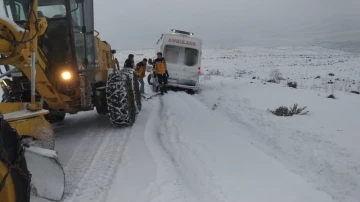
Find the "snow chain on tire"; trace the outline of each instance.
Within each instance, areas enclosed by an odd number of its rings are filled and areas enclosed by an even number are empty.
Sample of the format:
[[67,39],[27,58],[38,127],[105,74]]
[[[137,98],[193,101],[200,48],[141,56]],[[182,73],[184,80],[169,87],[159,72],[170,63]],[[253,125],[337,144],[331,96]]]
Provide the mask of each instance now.
[[136,114],[138,114],[141,110],[142,105],[141,102],[141,96],[139,88],[139,80],[138,82],[136,71],[130,68],[124,68],[122,71],[130,77],[132,81],[132,87],[134,95],[134,97],[136,105]]
[[5,164],[8,169],[8,171],[2,179],[0,179],[0,193],[2,189],[3,189],[7,179],[10,175],[13,180],[17,202],[30,202],[30,188],[31,175],[27,168],[26,161],[24,155],[25,150],[21,143],[21,138],[18,134],[15,129],[11,128],[10,124],[4,120],[2,115],[0,113],[0,160]]
[[125,71],[121,71],[109,75],[108,78],[106,90],[106,94],[108,105],[108,109],[110,118],[110,122],[114,125],[118,127],[126,127],[131,126],[135,122],[136,114],[136,107],[134,98],[133,87],[133,82],[130,76]]
[[142,107],[141,100],[141,95],[139,87],[140,87],[139,82],[137,78],[137,75],[135,71],[133,71],[133,77],[132,75],[133,81],[133,88],[135,100],[137,108],[137,113],[139,113],[140,112]]

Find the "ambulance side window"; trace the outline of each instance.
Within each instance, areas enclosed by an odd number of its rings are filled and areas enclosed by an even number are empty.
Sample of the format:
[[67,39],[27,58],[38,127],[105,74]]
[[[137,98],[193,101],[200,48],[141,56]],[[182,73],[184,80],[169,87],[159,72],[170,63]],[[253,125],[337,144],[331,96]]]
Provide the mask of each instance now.
[[198,50],[190,48],[186,48],[185,51],[185,53],[184,64],[188,66],[193,66],[197,64],[198,60]]
[[165,48],[165,54],[164,58],[165,58],[167,63],[171,63],[176,64],[178,61],[180,51],[180,47],[176,46],[168,45]]

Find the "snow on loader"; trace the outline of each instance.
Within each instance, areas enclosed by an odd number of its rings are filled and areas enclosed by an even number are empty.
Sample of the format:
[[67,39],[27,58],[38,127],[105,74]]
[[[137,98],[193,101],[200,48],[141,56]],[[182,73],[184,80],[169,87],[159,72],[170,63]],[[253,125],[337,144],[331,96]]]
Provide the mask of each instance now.
[[50,122],[62,121],[66,114],[75,114],[82,111],[96,110],[100,114],[108,114],[111,123],[117,127],[124,127],[131,126],[135,121],[136,115],[141,109],[141,98],[135,71],[131,69],[120,69],[118,61],[114,56],[115,52],[106,41],[101,41],[94,29],[93,0],[3,0],[5,15],[0,9],[0,66],[4,64],[6,72],[1,72],[0,78],[4,78],[0,83],[3,90],[2,102],[0,104],[1,123],[0,138],[0,201],[13,202],[30,202],[30,193],[36,196],[54,201],[59,201],[64,197],[65,175],[55,149],[55,137]]

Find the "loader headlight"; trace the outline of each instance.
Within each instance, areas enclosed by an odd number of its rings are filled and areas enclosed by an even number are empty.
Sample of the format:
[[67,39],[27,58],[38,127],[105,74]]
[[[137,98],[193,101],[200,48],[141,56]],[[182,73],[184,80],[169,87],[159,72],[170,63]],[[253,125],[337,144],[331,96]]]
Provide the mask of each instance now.
[[64,80],[67,80],[71,79],[71,73],[67,71],[66,71],[61,74],[63,75],[61,75]]
[[3,85],[7,87],[8,86],[6,82],[7,81],[2,80],[2,87]]

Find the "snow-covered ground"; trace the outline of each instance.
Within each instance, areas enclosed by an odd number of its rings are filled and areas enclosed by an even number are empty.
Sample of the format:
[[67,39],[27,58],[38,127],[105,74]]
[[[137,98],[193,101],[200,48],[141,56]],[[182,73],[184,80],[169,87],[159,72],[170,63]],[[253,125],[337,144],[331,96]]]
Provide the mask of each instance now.
[[[360,57],[354,54],[333,50],[329,50],[317,47],[277,48],[262,48],[247,47],[236,50],[213,50],[204,52],[204,60],[203,71],[206,75],[202,79],[203,91],[197,97],[201,102],[205,103],[217,113],[226,115],[241,126],[251,132],[243,135],[244,139],[280,162],[293,172],[315,184],[317,188],[329,194],[337,201],[360,201],[360,151],[359,147],[360,137],[358,120],[360,119],[360,95],[351,93],[351,91],[360,91]],[[288,117],[277,117],[267,111],[269,109],[273,110],[282,105],[290,107],[296,103],[310,112],[308,115]],[[265,82],[272,79],[271,73],[277,70],[285,80],[280,80],[280,84]],[[295,81],[298,85],[297,89],[287,87],[287,81]],[[336,99],[326,98],[331,94],[335,95]]]
[[[56,137],[56,149],[66,172],[66,193],[63,201],[100,201],[104,202],[123,201],[315,201],[360,202],[360,153],[359,144],[360,96],[349,91],[359,91],[360,81],[360,56],[351,53],[314,47],[283,47],[277,48],[255,47],[242,47],[237,49],[206,49],[203,53],[201,84],[202,90],[198,95],[189,95],[179,92],[170,92],[162,97],[156,97],[148,101],[143,101],[143,107],[133,128],[118,129],[111,126],[106,116],[98,115],[93,111],[67,116],[62,126],[54,125]],[[267,112],[283,105],[291,106],[296,103],[310,112],[305,115],[295,115],[291,117],[279,117]],[[139,51],[120,51],[117,57],[122,64],[129,53],[134,53],[136,62],[153,56],[153,50],[141,50]],[[286,81],[294,81],[298,83],[297,89],[287,87]],[[266,81],[280,78],[279,84]],[[332,93],[337,99],[327,98]],[[145,90],[151,95],[149,86]],[[33,197],[31,201],[42,201]],[[282,74],[274,74],[275,70]]]

